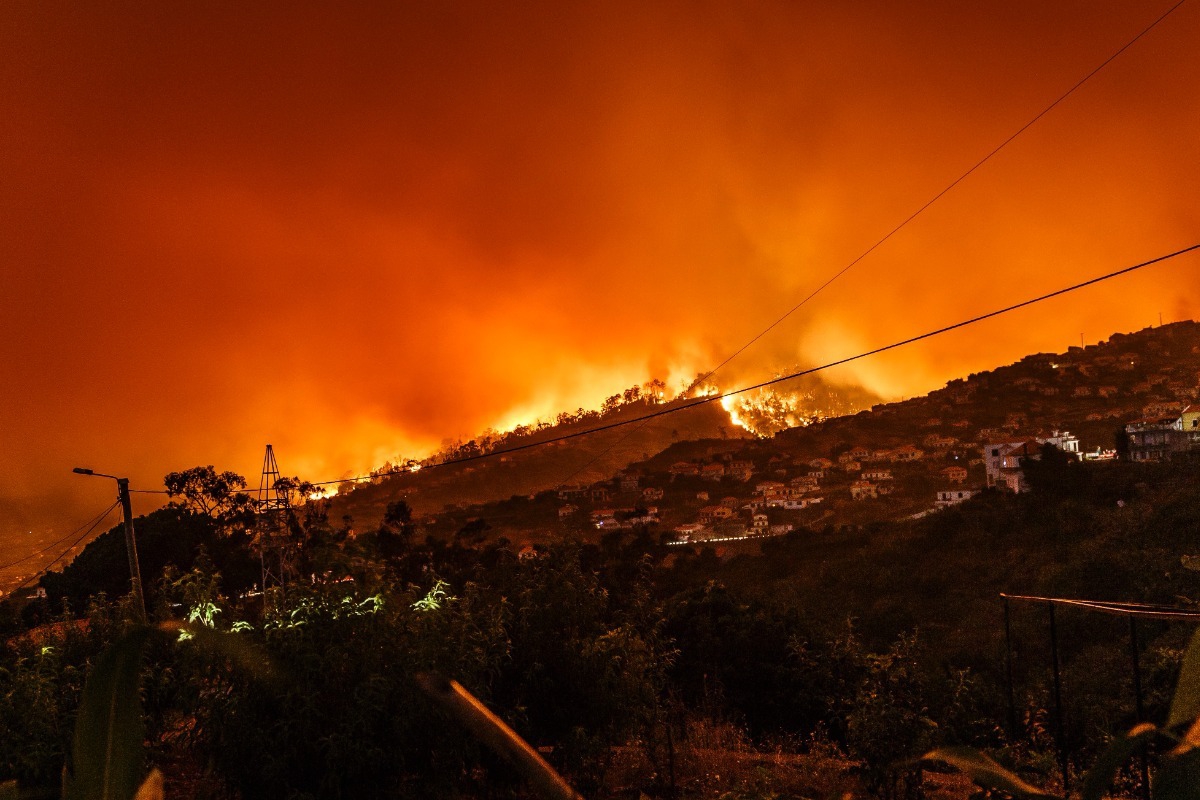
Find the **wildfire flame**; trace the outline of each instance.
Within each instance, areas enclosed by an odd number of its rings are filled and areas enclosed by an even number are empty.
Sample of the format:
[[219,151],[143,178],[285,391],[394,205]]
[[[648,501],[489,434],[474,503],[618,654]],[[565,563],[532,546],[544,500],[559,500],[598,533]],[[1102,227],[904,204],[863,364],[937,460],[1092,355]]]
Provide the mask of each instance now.
[[739,398],[732,396],[728,396],[721,399],[720,403],[729,416],[732,423],[756,435],[760,435],[740,416],[738,409]]
[[865,402],[846,398],[826,388],[805,389],[789,392],[779,392],[768,388],[735,396],[724,397],[721,402],[732,422],[758,437],[767,437],[787,428],[806,426],[828,418],[857,412],[868,406]]

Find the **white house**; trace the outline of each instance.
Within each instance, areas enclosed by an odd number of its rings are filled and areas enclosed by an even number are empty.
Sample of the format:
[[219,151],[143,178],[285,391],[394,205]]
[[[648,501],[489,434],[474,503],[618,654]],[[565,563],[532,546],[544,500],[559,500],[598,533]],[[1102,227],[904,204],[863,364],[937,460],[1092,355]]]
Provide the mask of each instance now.
[[707,534],[708,530],[705,526],[699,523],[686,523],[676,527],[674,531],[678,540],[682,542],[696,541],[702,538]]
[[943,508],[963,502],[979,492],[975,489],[951,489],[937,491],[936,507]]

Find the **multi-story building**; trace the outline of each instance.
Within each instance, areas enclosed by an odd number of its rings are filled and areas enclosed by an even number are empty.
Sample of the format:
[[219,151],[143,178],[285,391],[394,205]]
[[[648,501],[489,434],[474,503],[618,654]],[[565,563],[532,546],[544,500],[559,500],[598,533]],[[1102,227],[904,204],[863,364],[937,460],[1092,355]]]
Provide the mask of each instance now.
[[1124,427],[1128,438],[1129,456],[1132,462],[1168,460],[1174,454],[1189,451],[1189,438],[1183,429],[1183,416],[1158,416],[1156,417],[1144,417],[1129,423]]
[[1196,405],[1189,405],[1183,411],[1180,418],[1180,426],[1182,431],[1187,438],[1188,446],[1190,450],[1200,450],[1200,406]]

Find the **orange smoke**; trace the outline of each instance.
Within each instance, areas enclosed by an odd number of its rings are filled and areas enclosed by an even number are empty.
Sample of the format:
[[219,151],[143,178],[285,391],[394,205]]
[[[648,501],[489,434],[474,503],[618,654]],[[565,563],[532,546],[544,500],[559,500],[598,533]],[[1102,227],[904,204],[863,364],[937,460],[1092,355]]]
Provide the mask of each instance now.
[[[69,480],[75,464],[129,474],[149,488],[167,471],[208,462],[254,474],[263,443],[274,443],[286,471],[320,479],[362,472],[397,454],[421,455],[447,439],[584,406],[656,375],[676,389],[759,333],[1161,13],[1136,6],[927,4],[823,8],[793,3],[539,3],[489,8],[444,3],[342,8],[172,4],[124,11],[81,5],[58,10],[19,0],[1,7],[0,247],[5,263],[0,305],[0,402],[10,422],[0,429],[0,527],[58,524],[63,509],[92,509],[105,490]],[[1191,243],[1200,227],[1196,40],[1200,9],[1184,6],[986,166],[721,372],[722,387],[762,379],[784,365],[824,363]],[[1053,350],[1200,311],[1193,257],[899,352],[835,370],[829,380],[895,398],[1039,350]]]

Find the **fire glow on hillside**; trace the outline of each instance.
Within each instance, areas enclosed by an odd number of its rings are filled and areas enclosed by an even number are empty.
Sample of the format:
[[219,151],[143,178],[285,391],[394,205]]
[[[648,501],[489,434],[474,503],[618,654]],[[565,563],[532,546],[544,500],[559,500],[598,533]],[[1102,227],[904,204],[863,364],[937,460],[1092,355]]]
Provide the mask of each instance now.
[[[251,472],[264,441],[275,442],[295,473],[321,478],[370,470],[396,451],[428,455],[444,440],[601,403],[614,389],[666,375],[671,385],[723,361],[913,212],[1162,13],[1136,4],[1098,10],[1087,3],[927,4],[522,4],[467,11],[454,3],[283,9],[163,4],[128,15],[81,3],[61,13],[21,0],[0,6],[0,94],[7,112],[0,130],[0,250],[7,259],[0,317],[0,403],[12,419],[0,447],[0,525],[27,530],[77,503],[93,506],[61,473],[74,460],[119,465],[146,488],[180,465],[218,463]],[[722,387],[753,383],[785,363],[819,364],[1170,249],[1200,228],[1193,192],[1200,173],[1186,133],[1200,128],[1195,47],[1200,8],[1186,4],[927,212],[720,372]],[[1194,286],[1167,265],[1053,306],[842,370],[829,380],[888,398],[922,392],[955,377],[1037,351],[1200,313]],[[782,419],[807,419],[808,404],[764,399],[749,403]]]
[[721,402],[734,424],[759,437],[771,436],[787,428],[805,426],[833,417],[856,413],[869,407],[880,399],[856,387],[834,388],[810,379],[810,381],[796,381],[801,385],[780,390],[771,387],[722,398]]

